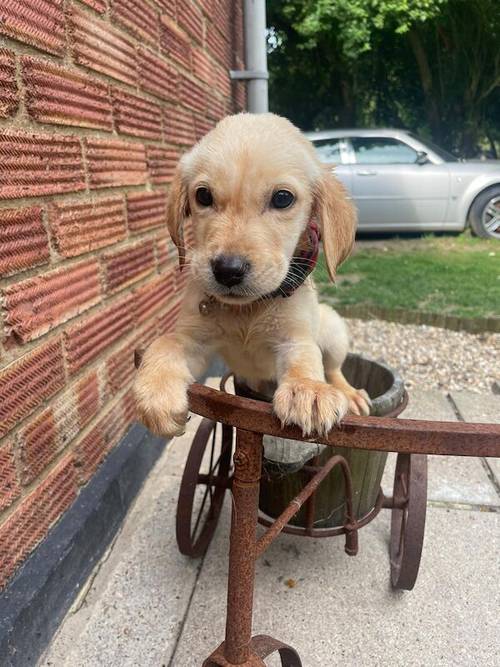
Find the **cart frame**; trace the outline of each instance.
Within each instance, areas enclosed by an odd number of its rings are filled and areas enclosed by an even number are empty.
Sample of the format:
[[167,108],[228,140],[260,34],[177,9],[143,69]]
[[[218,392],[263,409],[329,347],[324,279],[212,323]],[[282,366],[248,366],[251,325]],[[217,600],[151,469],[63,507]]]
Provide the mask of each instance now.
[[[348,475],[341,457],[335,456],[316,472],[306,486],[258,540],[256,536],[263,445],[262,441],[265,434],[298,440],[305,440],[297,426],[283,427],[273,413],[271,404],[222,392],[194,383],[189,390],[190,410],[206,419],[236,429],[234,469],[230,485],[233,499],[230,540],[228,586],[225,641],[203,662],[204,667],[222,666],[265,667],[264,658],[278,651],[283,667],[301,667],[300,657],[293,648],[272,637],[264,635],[252,636],[253,595],[255,579],[255,563],[332,468],[336,465],[342,466],[347,487]],[[402,558],[403,550],[411,552],[411,535],[423,530],[421,512],[406,512],[413,486],[412,481],[425,473],[425,455],[500,457],[500,425],[401,419],[390,417],[354,417],[346,417],[339,428],[331,431],[326,437],[314,437],[315,442],[335,447],[339,432],[342,436],[342,446],[398,453],[393,499],[384,501],[392,509],[391,546],[391,574],[393,585],[417,575],[412,569],[421,556]],[[355,553],[357,549],[357,526],[347,507],[345,529],[347,553]]]

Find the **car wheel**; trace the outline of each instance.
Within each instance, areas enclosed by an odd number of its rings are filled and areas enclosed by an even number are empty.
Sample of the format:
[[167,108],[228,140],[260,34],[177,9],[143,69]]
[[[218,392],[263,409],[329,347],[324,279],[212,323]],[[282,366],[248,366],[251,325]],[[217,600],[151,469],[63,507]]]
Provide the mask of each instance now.
[[474,235],[484,238],[491,238],[500,240],[500,185],[489,188],[477,196],[470,209],[469,218],[471,229]]

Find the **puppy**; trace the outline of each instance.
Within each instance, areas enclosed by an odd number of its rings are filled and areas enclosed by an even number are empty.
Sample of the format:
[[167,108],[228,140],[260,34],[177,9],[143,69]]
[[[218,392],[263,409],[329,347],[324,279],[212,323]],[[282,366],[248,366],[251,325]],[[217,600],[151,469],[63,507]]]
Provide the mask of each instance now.
[[[134,385],[139,417],[153,433],[170,437],[183,432],[188,412],[187,387],[204,371],[214,353],[219,353],[236,376],[258,391],[271,382],[278,383],[273,400],[274,411],[283,424],[297,424],[305,435],[326,433],[348,413],[369,415],[369,398],[365,392],[352,388],[340,371],[348,349],[348,336],[344,322],[334,310],[319,303],[312,279],[308,274],[315,264],[316,224],[320,230],[327,267],[332,280],[339,264],[347,257],[354,243],[356,214],[343,189],[332,173],[321,165],[310,142],[287,120],[272,114],[243,114],[226,117],[180,160],[171,186],[167,209],[167,226],[189,278],[175,331],[159,338],[146,350]],[[182,228],[189,218],[193,228],[193,247],[185,248]]]

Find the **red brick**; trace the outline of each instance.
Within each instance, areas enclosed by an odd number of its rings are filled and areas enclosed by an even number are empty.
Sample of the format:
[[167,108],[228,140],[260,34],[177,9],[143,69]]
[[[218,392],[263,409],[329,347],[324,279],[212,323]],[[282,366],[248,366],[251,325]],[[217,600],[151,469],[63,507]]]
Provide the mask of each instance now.
[[101,418],[102,429],[104,432],[104,436],[108,449],[110,449],[116,445],[128,429],[130,425],[130,421],[125,416],[121,402],[119,402],[105,417]]
[[205,14],[210,18],[214,17],[213,16],[214,10],[214,0],[198,0],[198,4],[202,9]]
[[57,441],[60,450],[69,444],[91,420],[98,412],[101,406],[101,394],[99,388],[99,379],[96,372],[92,371],[76,383],[71,385],[52,402],[55,422],[58,430]]
[[115,353],[109,357],[106,363],[108,382],[111,395],[114,395],[124,388],[132,379],[135,373],[134,358],[134,351],[140,348],[145,349],[156,337],[156,328],[154,322],[150,322],[145,329],[137,334]]
[[112,95],[117,129],[121,133],[145,138],[161,140],[162,136],[162,110],[160,106],[142,98],[125,92],[118,89],[114,89]]
[[177,20],[177,0],[153,0],[157,6],[158,5],[162,12],[164,12],[171,18],[175,21]]
[[163,15],[161,18],[161,31],[160,42],[162,49],[166,51],[168,55],[186,68],[190,69],[191,65],[191,46],[188,38],[169,17]]
[[159,17],[157,12],[143,0],[111,0],[111,19],[126,29],[139,39],[147,41],[154,44],[158,43],[159,33]]
[[215,94],[209,93],[206,98],[206,112],[208,116],[216,120],[218,120],[226,115],[227,110],[225,101]]
[[152,192],[130,193],[127,196],[127,213],[129,229],[135,232],[148,230],[157,226],[166,224],[166,194],[162,191],[154,191]]
[[172,179],[174,171],[179,159],[179,155],[176,150],[162,148],[148,147],[147,154],[147,159],[151,183],[158,184],[169,183]]
[[165,237],[158,238],[156,243],[157,249],[157,261],[158,267],[162,272],[174,268],[177,262],[177,252],[171,241]]
[[178,76],[176,71],[163,59],[156,56],[146,49],[139,49],[138,54],[138,58],[140,77],[140,84],[141,88],[162,99],[169,100],[177,100],[178,92]]
[[145,147],[141,144],[112,140],[105,140],[86,138],[85,142],[90,186],[92,188],[115,187],[144,184],[147,179],[147,168]]
[[5,49],[0,49],[0,117],[6,118],[15,114],[18,108],[18,96],[16,78],[14,53]]
[[118,442],[127,429],[130,423],[125,414],[122,403],[118,403],[101,417],[98,422],[76,447],[75,452],[76,463],[79,483],[83,484],[87,482],[104,459],[107,454]]
[[239,83],[233,82],[232,84],[229,75],[228,70],[224,67],[218,65],[214,67],[215,84],[214,88],[224,97],[228,99],[231,97],[232,89],[232,85],[236,86],[240,86],[244,89],[245,83],[241,82]]
[[19,496],[21,491],[17,476],[12,443],[8,442],[4,446],[0,448],[0,511],[2,511],[11,505]]
[[42,134],[8,133],[0,133],[0,188],[0,199],[11,199],[19,197],[36,196],[83,190],[85,185],[80,142],[77,137],[67,137]]
[[131,388],[123,397],[121,401],[121,406],[125,423],[129,425],[137,420],[137,411],[135,397],[134,393]]
[[105,13],[107,7],[106,0],[78,0],[82,3],[93,9],[97,12],[101,14]]
[[57,55],[62,55],[64,51],[65,39],[63,0],[8,0],[2,2],[0,20],[0,32],[12,38]]
[[52,408],[49,408],[30,424],[21,431],[19,438],[21,469],[21,484],[27,485],[40,474],[57,455],[57,432]]
[[195,48],[192,53],[193,57],[193,71],[195,75],[209,86],[214,86],[215,84],[214,64],[208,56],[207,53],[200,48]]
[[48,61],[26,56],[22,58],[23,79],[26,87],[26,105],[29,115],[38,122],[87,127],[112,131],[113,127],[112,111],[108,85],[99,82],[87,75],[54,64]]
[[232,46],[237,57],[239,56],[243,57],[244,49],[244,25],[243,8],[242,3],[237,3],[235,9],[232,30],[233,37]]
[[0,276],[12,274],[34,266],[48,262],[50,257],[47,234],[42,222],[42,209],[38,207],[19,209],[0,209]]
[[175,293],[176,286],[174,273],[172,270],[169,274],[165,274],[135,291],[134,310],[137,323],[142,323],[155,314],[169,303],[172,299]]
[[17,283],[3,290],[3,306],[5,313],[6,332],[18,342],[25,343],[36,338],[62,323],[86,310],[101,300],[100,267],[98,261],[87,261],[72,267],[54,271]]
[[61,341],[56,339],[30,352],[0,371],[0,437],[12,429],[22,419],[28,415],[46,399],[64,386],[64,372]]
[[133,313],[131,308],[133,296],[129,296],[106,307],[96,314],[67,329],[64,333],[66,353],[69,371],[72,375],[98,357],[100,353],[130,331],[133,325]]
[[213,23],[209,23],[207,26],[207,35],[206,42],[208,51],[212,55],[224,65],[228,68],[231,68],[233,61],[232,51],[229,42],[221,33]]
[[196,139],[195,131],[194,118],[192,111],[184,109],[181,107],[177,106],[164,109],[164,135],[167,142],[172,144],[190,146],[195,143]]
[[235,84],[234,101],[235,99],[234,106],[234,112],[243,111],[246,109],[246,88],[244,84],[240,82],[240,83]]
[[96,372],[92,372],[77,383],[75,391],[79,425],[81,429],[98,413],[100,406],[100,397],[98,376]]
[[121,81],[132,85],[136,85],[137,77],[135,49],[133,43],[120,32],[101,20],[89,16],[85,13],[73,7],[70,13],[70,31],[73,57],[77,63]]
[[26,558],[34,548],[45,536],[49,529],[72,503],[76,496],[76,477],[73,459],[72,455],[67,455],[50,474],[45,481],[23,501],[16,510],[0,528],[0,586],[4,586],[16,569]]
[[104,432],[99,424],[93,428],[89,432],[75,448],[75,463],[77,474],[78,483],[82,485],[89,480],[104,458],[107,450],[107,444],[104,437]]
[[125,238],[127,234],[123,200],[120,196],[89,202],[60,202],[52,204],[49,210],[49,220],[56,247],[60,254],[66,257],[72,257],[113,244]]
[[164,334],[173,330],[183,303],[178,298],[172,305],[166,313],[161,315],[158,319],[158,325],[160,334]]
[[118,291],[149,274],[155,267],[155,261],[153,241],[147,241],[139,245],[112,253],[104,257],[103,261],[106,275],[107,290],[112,293]]
[[200,115],[195,115],[195,123],[196,139],[199,140],[214,127],[216,123],[214,121]]
[[197,41],[201,43],[203,39],[204,18],[201,12],[194,4],[191,0],[184,0],[178,3],[177,7],[178,15],[178,24]]
[[198,113],[205,113],[207,108],[206,99],[206,94],[203,88],[196,82],[185,76],[180,76],[179,89],[180,100],[183,105],[191,108]]
[[213,13],[211,16],[211,23],[227,38],[232,38],[233,31],[232,18],[232,13],[236,11],[236,6],[240,3],[236,3],[229,0],[213,0]]

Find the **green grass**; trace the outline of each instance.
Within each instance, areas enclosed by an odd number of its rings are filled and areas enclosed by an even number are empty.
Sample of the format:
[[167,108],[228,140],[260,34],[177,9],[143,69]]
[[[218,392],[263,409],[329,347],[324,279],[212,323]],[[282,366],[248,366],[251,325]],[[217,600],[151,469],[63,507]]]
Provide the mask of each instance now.
[[364,248],[362,243],[357,251],[340,267],[338,286],[329,283],[323,256],[319,261],[314,275],[321,294],[334,304],[347,305],[373,305],[389,308],[400,308],[467,317],[500,317],[500,245],[499,241],[477,239],[465,233],[458,236],[432,236],[413,239],[392,239],[381,241]]

